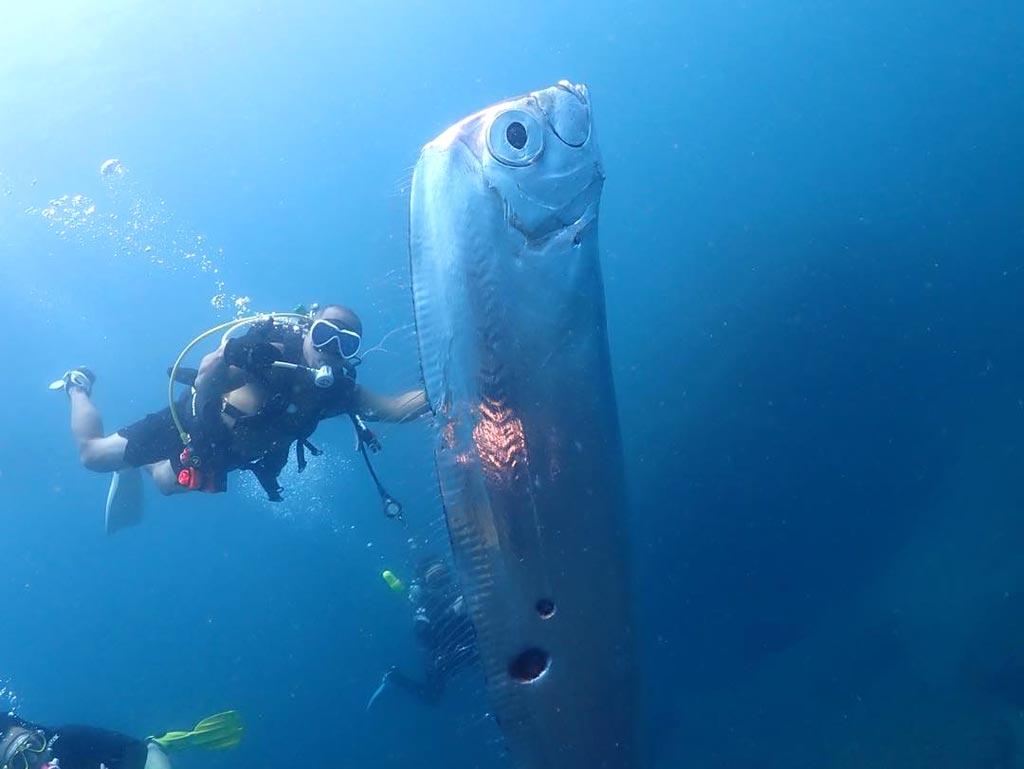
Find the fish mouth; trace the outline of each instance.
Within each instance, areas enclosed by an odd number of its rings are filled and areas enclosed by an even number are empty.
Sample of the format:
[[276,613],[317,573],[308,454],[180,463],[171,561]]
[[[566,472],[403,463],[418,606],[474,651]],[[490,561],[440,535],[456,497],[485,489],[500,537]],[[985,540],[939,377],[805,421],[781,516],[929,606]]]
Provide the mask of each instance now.
[[514,208],[509,206],[505,206],[505,221],[528,242],[535,245],[558,237],[564,233],[571,233],[574,237],[585,228],[586,224],[596,218],[594,202],[600,192],[604,179],[602,174],[593,180],[569,201],[555,205],[527,195],[523,192],[523,201],[534,206],[535,211],[533,216],[519,215]]
[[535,101],[547,119],[553,131],[563,143],[572,147],[582,147],[590,140],[592,126],[589,90],[585,84],[574,84],[567,80],[560,80],[556,85],[534,94]]

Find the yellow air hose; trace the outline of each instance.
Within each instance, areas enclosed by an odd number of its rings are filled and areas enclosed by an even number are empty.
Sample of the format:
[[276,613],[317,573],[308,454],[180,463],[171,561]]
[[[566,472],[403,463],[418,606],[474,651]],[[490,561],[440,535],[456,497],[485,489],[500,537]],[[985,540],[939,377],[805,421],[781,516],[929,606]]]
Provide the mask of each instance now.
[[190,341],[180,352],[171,369],[168,384],[168,400],[172,419],[181,439],[183,445],[188,445],[190,438],[179,417],[174,397],[174,387],[178,371],[184,359],[195,346],[217,333],[223,331],[225,336],[241,326],[260,321],[271,320],[279,318],[294,318],[308,321],[310,316],[299,313],[270,313],[263,315],[257,315],[225,322],[207,330]]

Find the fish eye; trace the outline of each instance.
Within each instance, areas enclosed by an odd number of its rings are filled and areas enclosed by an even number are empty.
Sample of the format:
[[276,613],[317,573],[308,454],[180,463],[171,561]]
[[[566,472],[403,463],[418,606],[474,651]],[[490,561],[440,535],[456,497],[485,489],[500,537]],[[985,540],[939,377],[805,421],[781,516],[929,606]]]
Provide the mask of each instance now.
[[524,166],[529,164],[541,153],[544,143],[544,129],[539,120],[524,110],[513,109],[500,113],[494,117],[487,135],[487,143],[490,154],[500,163],[512,166]]
[[516,121],[509,124],[506,130],[506,139],[514,148],[520,150],[524,148],[527,142],[528,137],[526,129],[521,122]]

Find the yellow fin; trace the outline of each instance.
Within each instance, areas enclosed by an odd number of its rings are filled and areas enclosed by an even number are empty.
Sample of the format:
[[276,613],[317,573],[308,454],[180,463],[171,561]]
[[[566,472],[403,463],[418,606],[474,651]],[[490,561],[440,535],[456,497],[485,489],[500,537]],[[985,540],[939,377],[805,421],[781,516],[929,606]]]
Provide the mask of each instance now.
[[208,750],[223,750],[237,747],[245,730],[239,712],[231,710],[215,714],[203,719],[190,731],[170,731],[159,737],[150,738],[167,750],[176,750],[188,748],[198,748]]

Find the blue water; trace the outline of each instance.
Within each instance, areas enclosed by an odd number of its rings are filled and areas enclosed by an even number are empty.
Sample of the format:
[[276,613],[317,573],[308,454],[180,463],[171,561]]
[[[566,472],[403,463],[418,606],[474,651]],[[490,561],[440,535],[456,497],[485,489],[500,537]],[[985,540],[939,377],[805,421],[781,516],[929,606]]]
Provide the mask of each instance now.
[[[239,708],[250,726],[244,745],[227,754],[181,754],[177,766],[217,769],[292,760],[318,765],[490,767],[504,764],[476,681],[461,681],[434,710],[387,691],[368,714],[366,701],[391,663],[416,668],[408,607],[380,581],[383,567],[406,575],[414,562],[408,539],[444,545],[426,423],[384,429],[380,473],[408,507],[409,530],[384,519],[344,423],[323,425],[315,439],[329,450],[301,479],[286,472],[287,501],[274,507],[250,481],[219,497],[151,498],[145,525],[107,538],[101,523],[107,478],[80,470],[67,429],[67,404],[45,386],[70,365],[86,362],[100,375],[95,397],[110,431],[164,405],[166,366],[193,335],[244,310],[289,309],[301,301],[345,302],[362,314],[369,342],[394,332],[363,368],[360,381],[386,392],[418,383],[405,249],[408,174],[421,145],[459,118],[493,102],[567,77],[589,83],[607,172],[601,227],[611,341],[632,500],[632,543],[652,765],[725,768],[1024,767],[1024,517],[1024,321],[1024,8],[1012,2],[698,2],[688,3],[494,3],[354,2],[343,4],[61,4],[5,9],[0,34],[0,319],[3,329],[0,471],[2,537],[0,669],[26,719],[89,722],[141,735],[184,727],[216,709]],[[124,174],[100,175],[106,159],[119,158]]]

